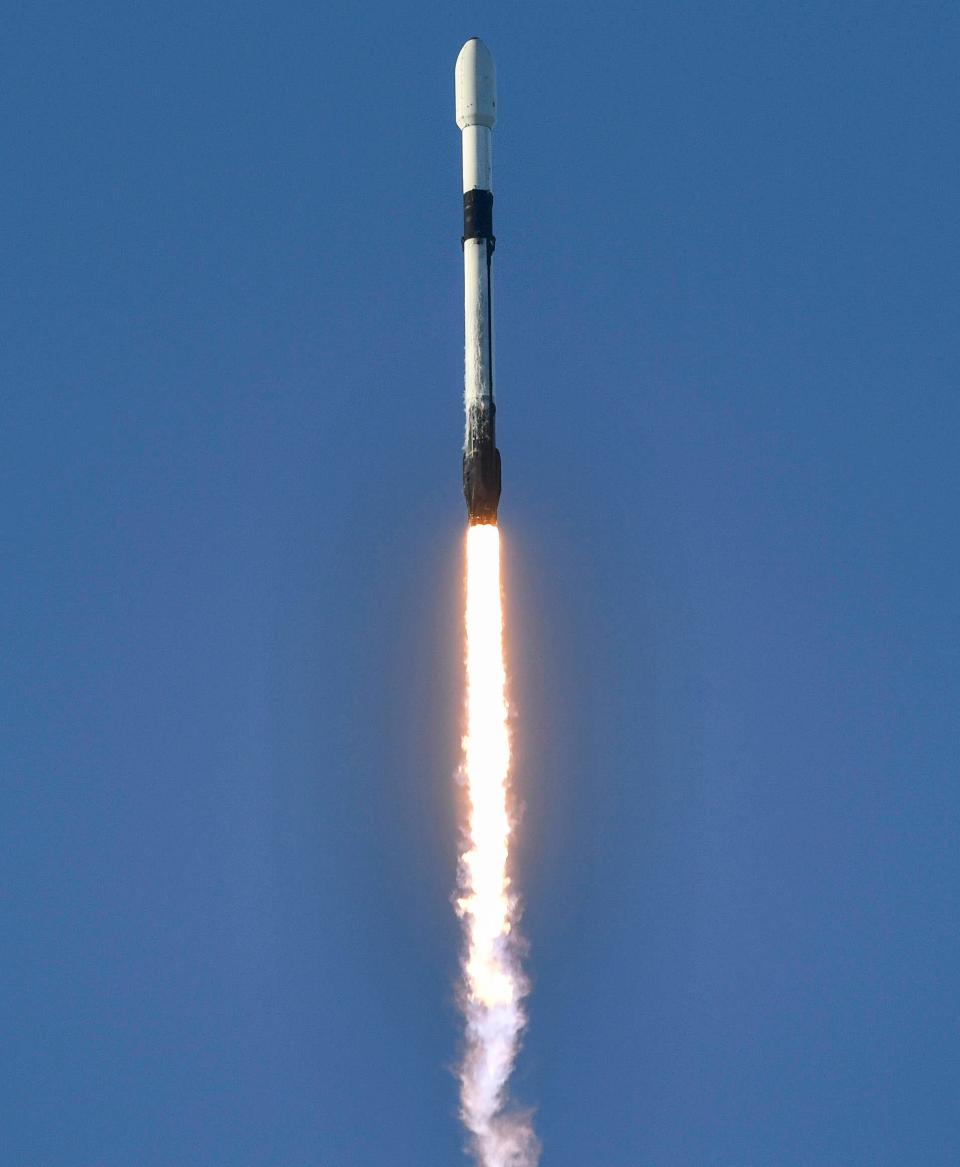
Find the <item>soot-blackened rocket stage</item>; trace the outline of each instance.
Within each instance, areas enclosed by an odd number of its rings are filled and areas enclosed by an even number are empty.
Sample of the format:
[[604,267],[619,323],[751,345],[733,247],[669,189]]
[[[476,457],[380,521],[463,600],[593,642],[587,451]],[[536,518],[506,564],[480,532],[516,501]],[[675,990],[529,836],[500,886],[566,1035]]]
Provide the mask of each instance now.
[[492,219],[492,131],[496,117],[496,78],[492,55],[480,40],[473,38],[463,46],[457,60],[455,73],[456,121],[462,132],[464,220],[463,238],[465,313],[465,401],[466,423],[463,459],[463,485],[470,523],[496,523],[501,489],[501,457],[496,445],[495,424],[492,260],[495,244]]

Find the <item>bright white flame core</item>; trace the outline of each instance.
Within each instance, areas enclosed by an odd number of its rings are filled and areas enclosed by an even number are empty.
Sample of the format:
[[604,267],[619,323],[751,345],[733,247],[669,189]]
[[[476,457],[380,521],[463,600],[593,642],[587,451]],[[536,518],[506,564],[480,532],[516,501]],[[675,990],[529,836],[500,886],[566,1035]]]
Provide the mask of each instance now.
[[516,898],[511,894],[508,866],[511,823],[506,800],[510,757],[503,646],[499,531],[495,525],[479,524],[468,528],[466,620],[467,656],[467,731],[463,744],[469,803],[467,848],[461,857],[458,911],[465,923],[463,1006],[466,1019],[467,1047],[460,1075],[462,1118],[473,1136],[475,1154],[481,1167],[534,1167],[539,1149],[527,1113],[504,1113],[505,1091],[525,1021],[521,1003],[528,989],[520,967],[517,936],[513,926],[519,912]]

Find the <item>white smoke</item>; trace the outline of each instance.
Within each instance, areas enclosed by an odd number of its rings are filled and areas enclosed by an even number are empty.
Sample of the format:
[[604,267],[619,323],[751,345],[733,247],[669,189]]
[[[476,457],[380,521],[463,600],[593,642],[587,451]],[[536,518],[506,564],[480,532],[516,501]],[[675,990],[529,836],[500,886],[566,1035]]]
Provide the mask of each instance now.
[[[533,1167],[538,1162],[540,1147],[533,1130],[530,1111],[504,1111],[506,1084],[510,1075],[526,1019],[518,1002],[489,1008],[473,1004],[465,1005],[467,1048],[461,1071],[461,1111],[464,1124],[471,1133],[475,1155],[481,1167]],[[517,969],[517,981],[524,993],[527,987]]]

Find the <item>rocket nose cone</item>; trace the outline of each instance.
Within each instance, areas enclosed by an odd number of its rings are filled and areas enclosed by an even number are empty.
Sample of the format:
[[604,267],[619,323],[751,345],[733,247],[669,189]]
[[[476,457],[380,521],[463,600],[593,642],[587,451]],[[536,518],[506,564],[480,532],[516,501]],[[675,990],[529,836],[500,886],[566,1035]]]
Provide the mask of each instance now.
[[455,71],[456,107],[456,121],[461,130],[470,125],[479,125],[493,128],[496,118],[496,76],[493,58],[485,44],[477,38],[471,38],[463,46],[458,56]]

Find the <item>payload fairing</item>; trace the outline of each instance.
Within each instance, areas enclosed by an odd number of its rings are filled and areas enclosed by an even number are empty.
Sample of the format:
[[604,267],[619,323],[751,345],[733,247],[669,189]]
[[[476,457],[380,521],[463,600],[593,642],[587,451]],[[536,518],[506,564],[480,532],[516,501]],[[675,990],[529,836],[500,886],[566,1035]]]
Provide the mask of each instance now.
[[464,261],[465,357],[465,401],[466,425],[463,457],[463,485],[470,523],[496,523],[501,487],[501,457],[496,445],[495,424],[492,260],[495,244],[492,219],[492,130],[496,117],[496,77],[492,55],[480,39],[472,38],[461,49],[455,68],[456,120],[462,132],[462,155],[464,222],[462,242]]

